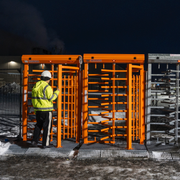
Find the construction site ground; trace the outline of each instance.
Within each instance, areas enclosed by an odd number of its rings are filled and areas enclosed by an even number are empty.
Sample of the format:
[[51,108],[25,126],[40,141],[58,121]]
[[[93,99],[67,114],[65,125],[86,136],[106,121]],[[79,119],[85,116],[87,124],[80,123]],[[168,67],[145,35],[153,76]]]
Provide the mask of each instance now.
[[9,138],[9,147],[0,157],[0,179],[39,179],[37,180],[46,179],[64,179],[62,180],[75,179],[82,180],[86,179],[93,180],[93,179],[100,180],[125,179],[129,180],[136,179],[180,179],[180,159],[179,146],[166,145],[162,145],[155,142],[147,146],[136,143],[133,143],[133,150],[126,150],[126,143],[119,144],[121,143],[111,145],[107,144],[76,144],[74,139],[66,140],[62,140],[62,148],[56,148],[55,145],[56,142],[52,142],[52,147],[50,148],[42,149],[40,142],[37,147],[31,147],[31,142],[25,142],[17,140],[14,138]]
[[74,179],[82,180],[86,179],[93,180],[109,180],[124,179],[128,180],[137,179],[180,179],[180,155],[179,146],[174,146],[169,144],[163,145],[155,141],[150,144],[152,145],[141,145],[137,143],[132,144],[133,150],[126,150],[126,142],[121,142],[113,144],[89,144],[75,143],[75,139],[62,140],[62,148],[55,148],[56,141],[52,141],[52,148],[41,149],[41,143],[38,144],[38,147],[32,147],[30,141],[25,142],[13,137],[11,138],[0,137],[0,141],[10,145],[5,152],[0,157],[0,179],[36,179],[40,180],[45,179],[61,179],[65,180]]

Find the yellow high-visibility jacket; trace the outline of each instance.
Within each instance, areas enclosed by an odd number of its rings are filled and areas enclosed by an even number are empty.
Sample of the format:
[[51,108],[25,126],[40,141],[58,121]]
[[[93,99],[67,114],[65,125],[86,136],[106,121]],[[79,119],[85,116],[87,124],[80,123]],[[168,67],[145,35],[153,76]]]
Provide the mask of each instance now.
[[46,82],[42,80],[39,80],[35,85],[32,90],[32,104],[34,108],[34,112],[39,111],[52,111],[54,109],[53,106],[53,100],[54,100],[58,97],[59,93],[59,92],[57,89],[53,94],[53,91],[50,85]]

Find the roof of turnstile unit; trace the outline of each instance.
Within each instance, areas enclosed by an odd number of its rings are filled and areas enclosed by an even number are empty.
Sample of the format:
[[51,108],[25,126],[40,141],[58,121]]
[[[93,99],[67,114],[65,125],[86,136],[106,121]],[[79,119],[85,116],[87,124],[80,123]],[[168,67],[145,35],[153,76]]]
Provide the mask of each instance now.
[[145,55],[143,54],[83,54],[83,58],[84,62],[91,63],[140,63],[140,64],[144,63],[145,57]]
[[180,54],[163,54],[152,53],[148,54],[148,63],[180,63]]
[[72,64],[78,64],[79,62],[79,58],[82,56],[80,55],[22,55],[22,57],[21,58],[23,63],[32,64],[65,64],[63,63]]

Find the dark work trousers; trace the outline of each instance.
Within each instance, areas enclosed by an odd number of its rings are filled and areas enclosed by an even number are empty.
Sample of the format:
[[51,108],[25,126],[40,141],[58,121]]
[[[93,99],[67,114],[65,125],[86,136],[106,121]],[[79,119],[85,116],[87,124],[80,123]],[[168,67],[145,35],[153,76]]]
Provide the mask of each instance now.
[[36,114],[36,119],[37,123],[36,123],[34,131],[33,140],[34,141],[37,143],[38,143],[42,128],[43,128],[43,137],[42,146],[49,146],[50,140],[50,134],[52,126],[52,112],[50,111],[37,111]]

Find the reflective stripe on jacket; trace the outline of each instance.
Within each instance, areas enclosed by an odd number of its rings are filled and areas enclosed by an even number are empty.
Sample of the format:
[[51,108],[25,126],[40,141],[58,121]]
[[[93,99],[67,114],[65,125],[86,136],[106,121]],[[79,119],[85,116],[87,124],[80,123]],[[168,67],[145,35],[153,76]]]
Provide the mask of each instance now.
[[50,85],[46,82],[42,80],[40,81],[38,81],[35,85],[32,90],[32,102],[34,109],[34,111],[52,111],[53,109],[53,100],[54,100],[58,97],[59,93],[59,92],[57,89],[53,94],[53,91]]

